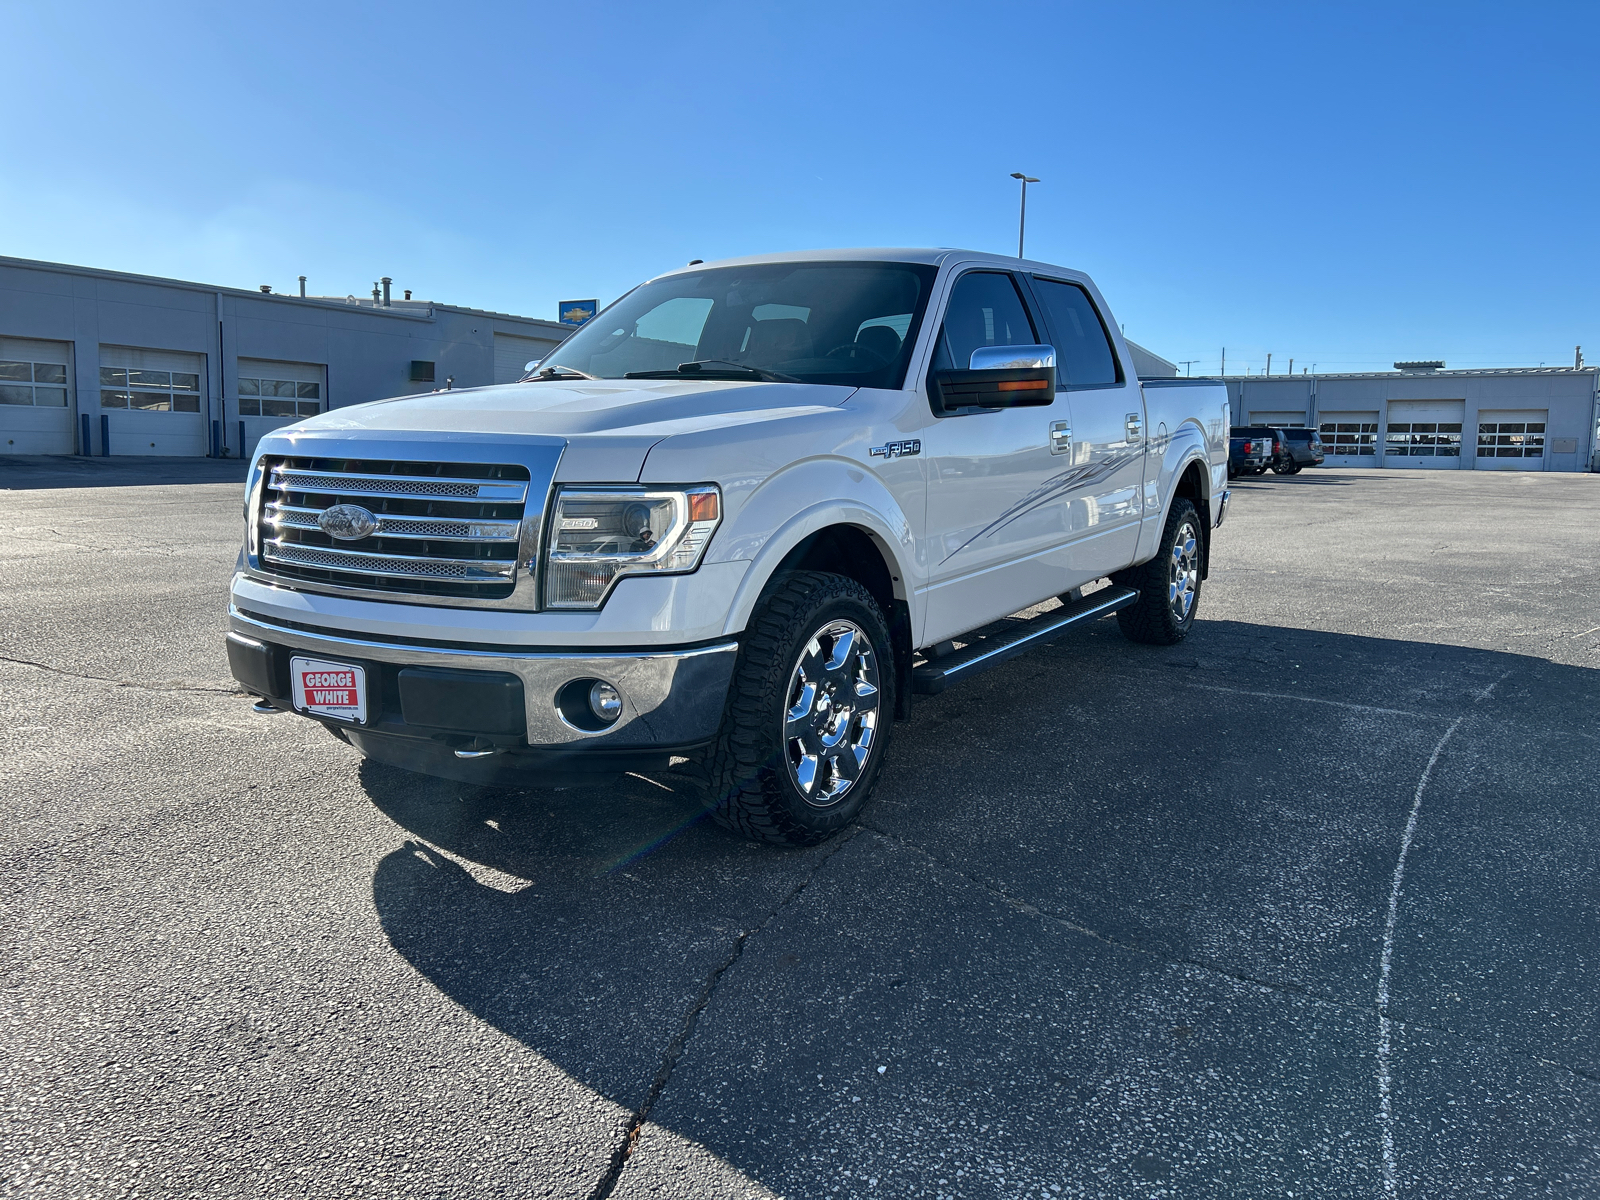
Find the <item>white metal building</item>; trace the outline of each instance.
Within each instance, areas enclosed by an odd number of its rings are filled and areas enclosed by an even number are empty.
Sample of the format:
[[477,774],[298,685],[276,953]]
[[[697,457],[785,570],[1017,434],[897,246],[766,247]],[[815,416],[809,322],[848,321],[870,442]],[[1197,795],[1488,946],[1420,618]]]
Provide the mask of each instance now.
[[298,296],[236,289],[0,256],[0,454],[248,455],[261,435],[281,425],[325,409],[403,394],[512,381],[521,376],[525,362],[546,355],[571,330],[554,322],[408,299]]
[[1235,425],[1314,426],[1319,429],[1329,465],[1414,469],[1479,469],[1529,471],[1580,471],[1600,469],[1596,435],[1600,424],[1600,367],[1518,368],[1483,370],[1428,369],[1328,375],[1226,377]]

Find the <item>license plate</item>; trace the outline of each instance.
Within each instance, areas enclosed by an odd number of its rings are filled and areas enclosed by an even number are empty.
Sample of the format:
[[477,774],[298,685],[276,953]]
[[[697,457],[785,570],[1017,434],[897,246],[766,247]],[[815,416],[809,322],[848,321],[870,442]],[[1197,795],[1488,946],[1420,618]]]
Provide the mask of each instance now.
[[364,724],[367,715],[364,667],[347,663],[292,656],[290,665],[294,707],[299,711]]

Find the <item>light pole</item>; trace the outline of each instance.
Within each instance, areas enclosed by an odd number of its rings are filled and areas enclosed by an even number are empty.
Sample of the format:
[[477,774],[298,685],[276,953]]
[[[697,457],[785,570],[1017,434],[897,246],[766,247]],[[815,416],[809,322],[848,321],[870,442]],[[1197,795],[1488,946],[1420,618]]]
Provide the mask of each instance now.
[[1038,183],[1039,179],[1027,176],[1023,173],[1017,172],[1010,175],[1021,182],[1021,200],[1019,214],[1019,229],[1018,258],[1022,259],[1023,253],[1025,226],[1026,200],[1026,188],[1029,183]]

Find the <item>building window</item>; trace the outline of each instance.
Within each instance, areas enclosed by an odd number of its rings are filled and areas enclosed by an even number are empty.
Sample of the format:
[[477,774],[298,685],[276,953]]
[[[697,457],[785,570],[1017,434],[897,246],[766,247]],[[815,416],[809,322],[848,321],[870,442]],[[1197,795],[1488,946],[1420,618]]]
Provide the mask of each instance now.
[[238,380],[239,412],[241,416],[300,417],[315,415],[322,411],[320,383],[262,378],[249,378],[241,376]]
[[1481,458],[1543,458],[1545,446],[1545,422],[1488,422],[1479,424],[1477,455]]
[[65,407],[68,402],[66,385],[67,369],[65,364],[6,360],[0,360],[0,404],[51,407]]
[[1462,437],[1462,423],[1415,422],[1411,423],[1389,423],[1386,427],[1385,456],[1434,457],[1459,457]]
[[1319,430],[1326,454],[1334,456],[1371,456],[1375,454],[1377,423],[1335,422],[1323,422]]
[[100,367],[101,408],[196,413],[200,411],[200,383],[198,374],[172,371],[117,367]]

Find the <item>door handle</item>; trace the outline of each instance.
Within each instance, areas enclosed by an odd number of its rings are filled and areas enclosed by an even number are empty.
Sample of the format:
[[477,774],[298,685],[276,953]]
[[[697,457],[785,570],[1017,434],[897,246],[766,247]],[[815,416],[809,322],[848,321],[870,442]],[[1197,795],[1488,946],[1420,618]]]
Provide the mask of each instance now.
[[1055,421],[1050,424],[1049,433],[1050,454],[1056,455],[1069,453],[1071,448],[1072,430],[1068,421]]
[[1142,415],[1138,413],[1127,413],[1125,420],[1126,439],[1130,442],[1137,442],[1142,440]]

